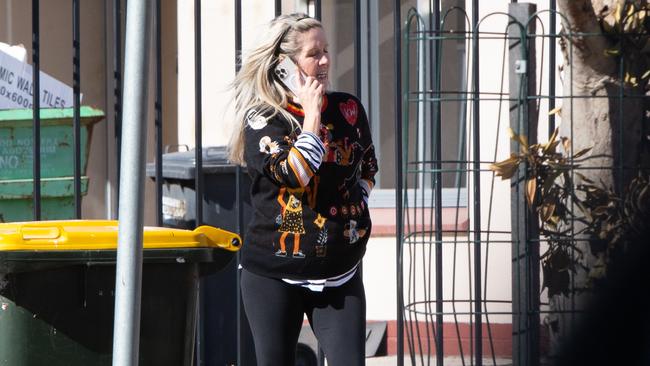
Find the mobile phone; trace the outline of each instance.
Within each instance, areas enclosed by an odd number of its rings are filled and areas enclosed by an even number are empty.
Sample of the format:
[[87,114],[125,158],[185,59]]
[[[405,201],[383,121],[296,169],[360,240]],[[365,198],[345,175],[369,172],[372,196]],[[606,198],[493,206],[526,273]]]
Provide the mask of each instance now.
[[290,91],[296,96],[298,95],[298,91],[301,84],[299,79],[302,74],[296,64],[292,61],[290,57],[284,57],[279,64],[275,67],[275,74]]

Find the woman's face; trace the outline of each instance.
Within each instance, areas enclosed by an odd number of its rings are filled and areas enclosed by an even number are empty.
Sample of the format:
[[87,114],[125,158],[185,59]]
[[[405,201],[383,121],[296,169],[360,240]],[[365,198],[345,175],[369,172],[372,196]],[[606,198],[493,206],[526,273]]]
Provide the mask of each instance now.
[[301,70],[307,75],[316,78],[326,88],[328,84],[328,80],[330,62],[328,50],[328,43],[323,29],[319,27],[315,27],[306,32],[302,33],[298,35],[298,41],[301,45],[301,49],[296,56],[296,62]]

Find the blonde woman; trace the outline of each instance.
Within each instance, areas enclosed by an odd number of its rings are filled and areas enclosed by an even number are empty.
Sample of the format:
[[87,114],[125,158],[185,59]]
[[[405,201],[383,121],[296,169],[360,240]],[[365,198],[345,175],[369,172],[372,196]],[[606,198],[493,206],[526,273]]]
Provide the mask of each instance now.
[[[233,84],[236,128],[230,145],[231,161],[247,166],[252,182],[251,194],[254,212],[248,227],[242,252],[241,292],[254,340],[258,365],[293,365],[299,333],[305,314],[331,366],[364,365],[365,349],[365,295],[359,267],[372,228],[367,205],[377,166],[366,113],[357,97],[344,93],[327,91],[330,62],[327,40],[321,22],[302,14],[291,14],[274,19],[256,46],[244,57],[241,69]],[[295,94],[281,81],[282,73],[276,74],[276,66],[287,57],[297,64],[299,84]]]

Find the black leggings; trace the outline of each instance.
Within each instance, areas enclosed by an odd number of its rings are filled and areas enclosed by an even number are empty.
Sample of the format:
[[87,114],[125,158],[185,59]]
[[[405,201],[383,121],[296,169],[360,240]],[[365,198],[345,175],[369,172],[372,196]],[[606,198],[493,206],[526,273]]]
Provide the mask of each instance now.
[[295,351],[305,313],[316,337],[325,354],[329,366],[349,366],[364,365],[365,353],[365,316],[366,309],[364,288],[359,271],[348,282],[339,287],[329,287],[320,292],[315,292],[302,287],[286,283],[281,280],[257,275],[243,269],[241,277],[241,289],[244,306],[250,324],[255,346],[258,366],[286,366],[295,364]]

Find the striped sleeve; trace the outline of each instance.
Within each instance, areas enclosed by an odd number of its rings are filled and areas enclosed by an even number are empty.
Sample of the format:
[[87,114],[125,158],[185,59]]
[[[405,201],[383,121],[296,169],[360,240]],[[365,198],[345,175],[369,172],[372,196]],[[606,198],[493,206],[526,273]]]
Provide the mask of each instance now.
[[293,147],[301,154],[310,166],[313,171],[318,170],[322,160],[325,150],[324,145],[320,139],[314,134],[310,132],[302,132],[298,137]]
[[303,132],[297,139],[290,151],[287,160],[294,174],[298,179],[302,187],[307,186],[311,178],[318,169],[321,163],[322,157],[324,153],[324,146],[318,137],[312,133],[307,132]]
[[318,137],[314,133],[303,132],[294,138],[292,126],[280,116],[276,116],[266,119],[264,125],[247,126],[245,130],[245,160],[249,170],[257,170],[279,185],[293,188],[306,187],[319,168],[325,151],[325,147]]

